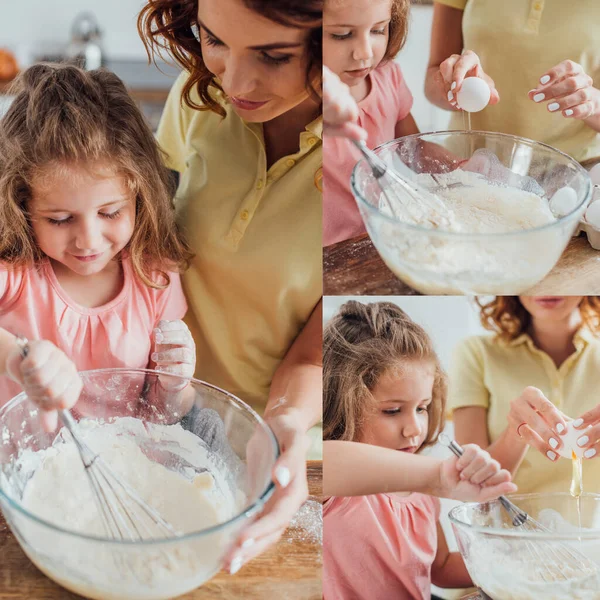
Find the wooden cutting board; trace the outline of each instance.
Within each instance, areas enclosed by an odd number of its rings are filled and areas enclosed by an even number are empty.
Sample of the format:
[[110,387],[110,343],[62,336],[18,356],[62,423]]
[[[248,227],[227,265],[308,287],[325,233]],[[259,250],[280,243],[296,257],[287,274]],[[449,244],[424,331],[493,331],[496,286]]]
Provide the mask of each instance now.
[[[323,275],[324,295],[415,295],[419,293],[395,277],[379,256],[367,234],[323,248]],[[523,293],[529,295],[591,295],[600,294],[600,251],[593,249],[588,242],[585,234],[572,239],[557,264],[545,279]]]
[[[321,544],[315,542],[302,528],[288,528],[278,544],[246,565],[234,576],[221,572],[194,592],[178,597],[182,600],[320,600],[322,596],[321,586],[322,552]],[[7,527],[4,519],[0,514],[0,600],[81,600],[81,596],[69,592],[44,576],[28,559]],[[308,461],[308,481],[310,500],[320,502],[322,494],[322,461]]]

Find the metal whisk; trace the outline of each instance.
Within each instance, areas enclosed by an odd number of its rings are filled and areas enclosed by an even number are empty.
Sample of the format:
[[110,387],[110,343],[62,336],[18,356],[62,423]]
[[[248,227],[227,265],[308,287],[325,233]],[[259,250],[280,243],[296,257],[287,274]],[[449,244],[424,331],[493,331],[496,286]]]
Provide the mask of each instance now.
[[[599,566],[582,553],[559,541],[550,541],[540,540],[535,542],[525,541],[525,545],[533,558],[532,570],[545,582],[565,581],[570,579],[587,577],[596,574]],[[556,533],[533,518],[513,503],[505,496],[501,495],[498,499],[510,518],[512,526],[525,532]],[[464,452],[460,445],[443,433],[439,440],[445,445],[459,458]]]
[[[62,422],[70,433],[78,450],[108,537],[120,540],[138,541],[177,536],[178,532],[152,507],[142,500],[137,493],[111,470],[102,458],[82,440],[77,423],[69,410],[59,410],[58,414]],[[29,350],[28,340],[22,336],[16,336],[23,358],[27,357]]]
[[397,173],[392,169],[368,147],[364,141],[353,141],[362,154],[372,170],[373,174],[381,189],[384,198],[392,215],[413,223],[422,224],[424,220],[428,222],[435,228],[441,227],[446,228],[451,224],[449,209],[438,196]]

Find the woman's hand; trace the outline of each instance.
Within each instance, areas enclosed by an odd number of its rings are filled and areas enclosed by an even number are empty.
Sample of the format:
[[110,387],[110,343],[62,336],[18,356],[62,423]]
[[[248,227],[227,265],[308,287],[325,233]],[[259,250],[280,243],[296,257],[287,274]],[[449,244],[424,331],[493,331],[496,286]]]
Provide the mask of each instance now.
[[[304,430],[297,427],[300,420],[297,415],[298,409],[288,409],[264,420],[270,426],[278,441],[282,453],[274,465],[272,476],[276,489],[256,521],[247,527],[239,536],[225,561],[225,566],[232,575],[239,570],[242,565],[263,552],[278,541],[291,520],[308,496],[306,465],[306,455],[309,445],[309,439]],[[252,462],[261,460],[262,451],[253,452],[248,448],[248,469],[252,469]]]
[[585,432],[582,431],[582,435],[578,438],[576,443],[581,447],[586,449],[584,453],[584,458],[592,458],[598,456],[598,450],[600,442],[600,403],[596,407],[585,413],[579,418],[573,421],[573,428],[581,430],[591,427]]
[[546,102],[548,112],[561,112],[564,117],[584,120],[594,116],[600,115],[600,90],[594,87],[592,78],[585,73],[582,66],[570,60],[565,60],[548,71],[540,78],[538,87],[528,92],[529,98],[535,102]]
[[48,340],[28,342],[29,351],[26,357],[22,358],[20,348],[16,345],[8,356],[6,365],[9,376],[15,381],[21,385],[29,398],[33,402],[42,410],[41,417],[43,427],[47,431],[54,431],[57,426],[57,409],[70,409],[76,404],[83,388],[83,383],[74,364],[65,353]]
[[[187,326],[182,320],[175,320],[171,321],[161,320],[154,330],[155,348],[150,358],[156,365],[156,371],[188,378],[193,377],[195,368],[196,358],[195,343]],[[175,377],[159,377],[160,386],[167,391],[179,391],[188,385]]]
[[511,402],[508,417],[508,428],[514,435],[535,448],[545,455],[552,461],[556,461],[558,456],[555,450],[563,445],[560,434],[566,432],[566,421],[564,416],[544,395],[540,390],[534,387],[527,387],[519,396]]
[[456,96],[461,87],[463,82],[466,77],[478,77],[483,79],[489,86],[491,93],[489,104],[493,105],[498,103],[500,99],[498,91],[496,90],[494,81],[484,72],[477,54],[470,50],[466,50],[461,54],[453,54],[440,64],[439,71],[441,77],[436,78],[444,88],[448,101],[449,107],[455,110],[459,110],[461,108],[457,105]]
[[453,457],[446,460],[441,464],[440,473],[440,491],[437,495],[462,501],[483,502],[492,500],[501,495],[514,492],[518,488],[511,481],[510,473],[500,467],[499,463],[490,456],[488,452],[473,444],[467,444],[463,447],[464,453],[460,458]]
[[324,66],[323,71],[323,109],[324,131],[327,135],[335,137],[345,137],[356,140],[367,140],[367,134],[365,130],[358,125],[359,109],[347,85],[342,82],[337,75]]

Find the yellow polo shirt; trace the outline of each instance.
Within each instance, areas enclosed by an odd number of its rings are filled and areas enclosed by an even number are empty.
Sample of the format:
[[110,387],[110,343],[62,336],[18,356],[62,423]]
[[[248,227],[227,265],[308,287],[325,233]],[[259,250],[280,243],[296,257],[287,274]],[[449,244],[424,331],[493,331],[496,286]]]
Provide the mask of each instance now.
[[[547,102],[537,104],[528,98],[527,93],[538,86],[540,77],[563,60],[570,59],[580,64],[598,87],[600,80],[600,2],[596,0],[579,0],[572,2],[561,0],[436,0],[436,2],[464,10],[462,25],[464,47],[478,53],[484,70],[493,78],[500,95],[500,102],[470,116],[472,129],[514,134],[542,142],[558,148],[580,161],[600,156],[600,135],[581,121],[547,111]],[[464,129],[462,115],[456,112],[451,119],[450,129]]]
[[[171,89],[157,133],[159,143],[168,156],[167,165],[181,174],[175,201],[177,216],[196,255],[189,270],[182,277],[189,308],[186,319],[196,343],[197,353],[196,376],[237,395],[260,412],[264,409],[273,374],[322,295],[321,237],[322,233],[322,119],[314,120],[299,137],[299,152],[282,158],[267,169],[262,124],[247,123],[238,116],[220,93],[214,96],[227,112],[225,119],[212,112],[194,110],[181,103],[181,91],[188,73],[182,73]],[[200,104],[198,94],[192,98]]]
[[[510,402],[528,386],[538,387],[556,407],[569,417],[576,418],[600,403],[600,339],[596,337],[586,328],[582,328],[574,338],[575,352],[558,368],[549,356],[535,346],[529,335],[523,334],[509,343],[503,342],[493,335],[475,336],[462,341],[454,351],[450,377],[448,405],[451,411],[459,407],[478,406],[486,408],[489,437],[491,442],[495,441],[506,428]],[[521,493],[538,492],[568,492],[572,474],[571,460],[560,459],[554,464],[536,449],[530,447],[514,479]],[[584,490],[591,492],[600,493],[600,458],[584,460]]]

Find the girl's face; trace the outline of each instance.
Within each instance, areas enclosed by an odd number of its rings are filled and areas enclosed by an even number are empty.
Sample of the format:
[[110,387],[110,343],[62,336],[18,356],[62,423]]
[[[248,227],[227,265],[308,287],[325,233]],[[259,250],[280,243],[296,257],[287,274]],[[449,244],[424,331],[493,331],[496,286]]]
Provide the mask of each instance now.
[[387,49],[389,37],[389,27],[391,16],[392,0],[326,0],[324,15],[323,60],[325,65],[340,77],[343,82],[352,88],[362,82],[373,69],[377,67],[383,58]]
[[308,62],[307,47],[308,30],[289,27],[276,23],[247,8],[241,0],[202,0],[198,5],[198,19],[203,59],[206,66],[219,80],[224,91],[236,112],[245,120],[251,122],[264,122],[269,121],[289,111],[305,101],[312,102],[307,89],[306,76]]
[[387,448],[413,453],[419,450],[426,438],[429,424],[428,408],[432,401],[432,393],[434,381],[434,368],[431,363],[423,361],[414,361],[402,364],[400,371],[389,370],[380,378],[372,392],[376,405],[376,410],[367,415],[358,441]]
[[40,248],[51,260],[61,264],[77,274],[85,276],[100,273],[108,264],[127,244],[132,237],[135,220],[135,202],[124,178],[117,175],[106,165],[94,166],[93,170],[84,166],[60,166],[54,174],[50,165],[32,183],[32,198],[28,206],[35,238]]
[[558,322],[568,320],[577,309],[583,298],[582,296],[544,296],[540,297],[526,296],[519,296],[520,301],[524,307],[530,314],[534,320]]

